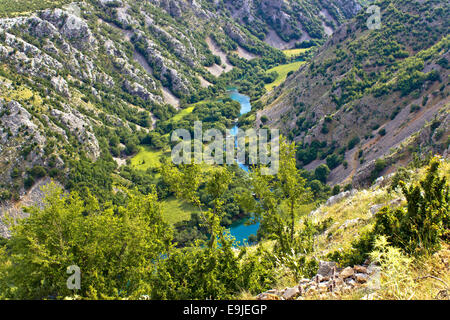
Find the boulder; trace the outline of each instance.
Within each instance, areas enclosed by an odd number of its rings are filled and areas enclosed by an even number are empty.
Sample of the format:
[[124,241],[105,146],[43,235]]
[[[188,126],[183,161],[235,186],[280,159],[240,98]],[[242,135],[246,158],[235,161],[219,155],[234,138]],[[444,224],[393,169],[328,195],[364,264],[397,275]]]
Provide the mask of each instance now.
[[258,295],[257,299],[260,300],[281,300],[283,299],[279,296],[274,294],[265,293],[261,293],[263,294]]
[[367,274],[368,272],[367,268],[363,266],[357,265],[353,267],[354,271],[358,273],[360,273]]
[[356,273],[354,277],[355,277],[356,281],[359,283],[366,283],[368,279],[368,275],[366,274],[360,273]]
[[333,270],[334,269],[338,266],[337,265],[335,262],[319,261],[319,269],[317,273],[319,275],[323,277],[328,277],[332,276]]
[[354,275],[354,271],[353,268],[349,267],[348,267],[344,269],[343,269],[339,275],[339,276],[341,279],[345,279],[350,277]]
[[296,298],[300,293],[300,291],[298,287],[296,286],[292,288],[287,288],[282,295],[282,297],[286,300],[291,300]]

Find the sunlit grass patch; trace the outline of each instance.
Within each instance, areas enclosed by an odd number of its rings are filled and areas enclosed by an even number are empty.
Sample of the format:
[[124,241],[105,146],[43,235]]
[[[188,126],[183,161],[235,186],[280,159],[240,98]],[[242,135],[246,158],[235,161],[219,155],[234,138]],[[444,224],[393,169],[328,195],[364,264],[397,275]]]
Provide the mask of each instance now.
[[183,109],[169,120],[173,121],[171,122],[176,122],[182,120],[183,118],[184,117],[191,113],[192,113],[193,109],[194,111],[195,106],[190,106],[190,107]]
[[295,71],[299,69],[301,65],[302,65],[306,62],[303,61],[297,61],[295,62],[278,66],[270,69],[265,72],[267,73],[276,72],[279,74],[278,75],[274,82],[265,85],[266,90],[269,91],[278,86],[285,80],[287,76],[290,71]]
[[162,207],[163,219],[171,225],[173,225],[178,222],[188,220],[190,219],[191,213],[199,212],[199,209],[191,204],[181,200],[172,197],[162,202]]
[[139,152],[131,160],[131,166],[139,170],[146,170],[150,168],[159,168],[161,165],[160,161],[159,161],[166,151],[164,150],[156,150],[150,147],[146,146],[141,146]]
[[307,48],[298,48],[296,49],[291,49],[283,50],[283,52],[288,58],[297,56],[311,49]]

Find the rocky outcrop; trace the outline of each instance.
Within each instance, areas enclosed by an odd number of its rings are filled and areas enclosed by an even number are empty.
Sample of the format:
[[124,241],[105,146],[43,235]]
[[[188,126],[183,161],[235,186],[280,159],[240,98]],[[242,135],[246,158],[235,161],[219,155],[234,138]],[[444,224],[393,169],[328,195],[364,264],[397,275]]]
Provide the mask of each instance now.
[[7,103],[0,98],[0,180],[4,186],[12,182],[11,173],[14,168],[22,168],[26,166],[40,165],[43,163],[44,149],[47,139],[42,133],[43,126],[38,120],[33,118],[31,114],[22,106],[14,100]]
[[345,191],[338,194],[329,198],[326,202],[325,204],[326,206],[330,206],[339,202],[343,199],[349,197],[353,195],[358,191],[354,189],[350,190],[352,191]]
[[55,90],[59,93],[69,98],[71,97],[68,86],[66,80],[61,77],[54,77],[51,79],[51,83]]
[[81,18],[75,15],[61,9],[55,9],[51,10],[49,9],[42,12],[39,16],[44,20],[46,20],[55,26],[59,31],[61,35],[71,42],[71,45],[79,49],[85,49],[91,47],[95,44],[96,41],[89,27],[86,22]]
[[317,273],[313,278],[300,280],[299,284],[293,287],[287,288],[280,290],[273,289],[260,294],[257,297],[258,300],[300,300],[308,298],[337,298],[341,295],[353,292],[361,292],[366,295],[370,294],[379,289],[380,268],[374,264],[371,264],[367,261],[365,265],[357,265],[353,267],[338,268],[335,262],[319,261],[319,269]]
[[92,159],[92,160],[96,160],[100,155],[100,149],[98,141],[95,135],[94,135],[92,126],[90,122],[86,117],[76,110],[69,107],[66,107],[64,111],[53,109],[50,112],[50,114],[64,124],[71,134],[77,137],[78,140],[85,149],[86,151],[86,155]]

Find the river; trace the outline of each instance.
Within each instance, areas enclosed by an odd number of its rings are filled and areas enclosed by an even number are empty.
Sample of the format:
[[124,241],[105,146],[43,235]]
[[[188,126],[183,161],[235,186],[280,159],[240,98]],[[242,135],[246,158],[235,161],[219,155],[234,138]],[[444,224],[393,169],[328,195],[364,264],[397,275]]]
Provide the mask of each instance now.
[[[256,235],[259,228],[259,222],[255,224],[245,225],[249,221],[248,217],[232,224],[230,228],[230,233],[236,240],[241,245],[245,245],[247,240],[250,235]],[[241,94],[235,89],[229,89],[228,92],[232,100],[239,102],[241,106],[240,115],[250,112],[252,107],[248,96]],[[245,164],[237,162],[240,168],[249,173],[249,167]],[[236,136],[238,131],[238,123],[231,130],[232,135]]]

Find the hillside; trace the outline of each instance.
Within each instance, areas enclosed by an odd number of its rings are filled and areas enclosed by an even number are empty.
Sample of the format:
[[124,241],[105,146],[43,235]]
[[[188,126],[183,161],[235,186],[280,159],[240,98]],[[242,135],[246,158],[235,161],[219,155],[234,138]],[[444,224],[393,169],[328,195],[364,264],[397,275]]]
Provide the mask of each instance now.
[[[203,0],[0,0],[0,300],[181,300],[190,301],[245,299],[274,300],[345,299],[450,299],[450,244],[449,185],[450,173],[449,24],[450,4],[442,0]],[[254,165],[220,152],[240,144],[233,131],[276,128],[283,134],[268,148],[261,144],[268,134],[259,130],[259,161],[264,150],[270,151],[270,163]],[[381,8],[381,29],[369,28],[366,7],[374,3]],[[174,156],[177,151],[198,155],[200,145],[204,162],[177,163]],[[202,127],[201,143],[184,141],[187,135],[196,138],[198,121]],[[245,138],[245,152],[258,140]],[[269,175],[263,173],[268,165],[277,169]]]
[[[407,206],[407,200],[397,185],[399,178],[410,184],[419,181],[425,177],[425,168],[410,166],[385,177],[370,188],[343,192],[330,198],[318,208],[310,213],[309,217],[315,224],[324,226],[315,238],[315,248],[312,254],[316,259],[320,260],[317,273],[314,277],[302,279],[298,282],[293,281],[287,276],[278,282],[278,286],[253,298],[261,300],[324,300],[328,299],[339,300],[359,300],[409,299],[418,300],[448,299],[448,284],[450,280],[450,248],[447,243],[432,255],[413,260],[404,259],[407,257],[392,251],[389,262],[378,264],[371,260],[357,262],[335,259],[349,252],[357,252],[355,243],[374,228],[375,222],[383,207],[401,208]],[[450,163],[442,159],[441,176],[450,177]],[[267,241],[264,245],[270,247],[271,243]]]
[[[255,68],[263,78],[264,70],[287,61],[282,52],[269,46],[263,41],[271,26],[279,26],[280,37],[291,37],[293,31],[287,26],[300,25],[306,16],[328,8],[335,20],[335,27],[358,10],[358,5],[352,1],[345,1],[340,9],[340,1],[326,1],[322,4],[299,7],[297,2],[286,4],[247,2],[248,8],[231,1],[218,2],[154,1],[136,1],[106,0],[71,3],[67,1],[7,1],[2,4],[0,24],[0,116],[2,124],[0,155],[0,187],[9,191],[2,197],[18,199],[42,174],[26,172],[34,167],[43,167],[51,177],[64,181],[75,160],[98,161],[108,162],[106,171],[114,170],[115,162],[124,163],[125,157],[135,153],[143,135],[155,128],[156,123],[168,120],[188,104],[210,98],[215,98],[240,77],[244,69]],[[329,20],[322,17],[316,28],[317,34],[310,34],[320,43],[326,37],[321,24]],[[263,92],[265,86],[261,83],[253,89]],[[248,12],[248,19],[244,19],[243,11]],[[257,32],[249,27],[259,25]],[[280,22],[278,17],[280,13],[285,19]],[[254,17],[259,23],[249,23]],[[282,10],[274,10],[278,5]]]
[[[366,25],[369,15],[362,11],[351,21],[340,27],[322,47],[311,62],[289,77],[286,82],[262,98],[264,109],[258,113],[258,118],[264,117],[268,126],[281,128],[286,135],[297,142],[300,149],[297,156],[300,165],[309,170],[326,163],[331,170],[329,183],[344,185],[351,182],[354,186],[369,185],[380,173],[388,174],[394,165],[407,163],[416,153],[424,154],[430,151],[448,155],[449,113],[449,7],[448,3],[440,1],[376,1],[381,8],[381,30],[369,30]],[[385,165],[376,167],[376,159],[385,159]]]

